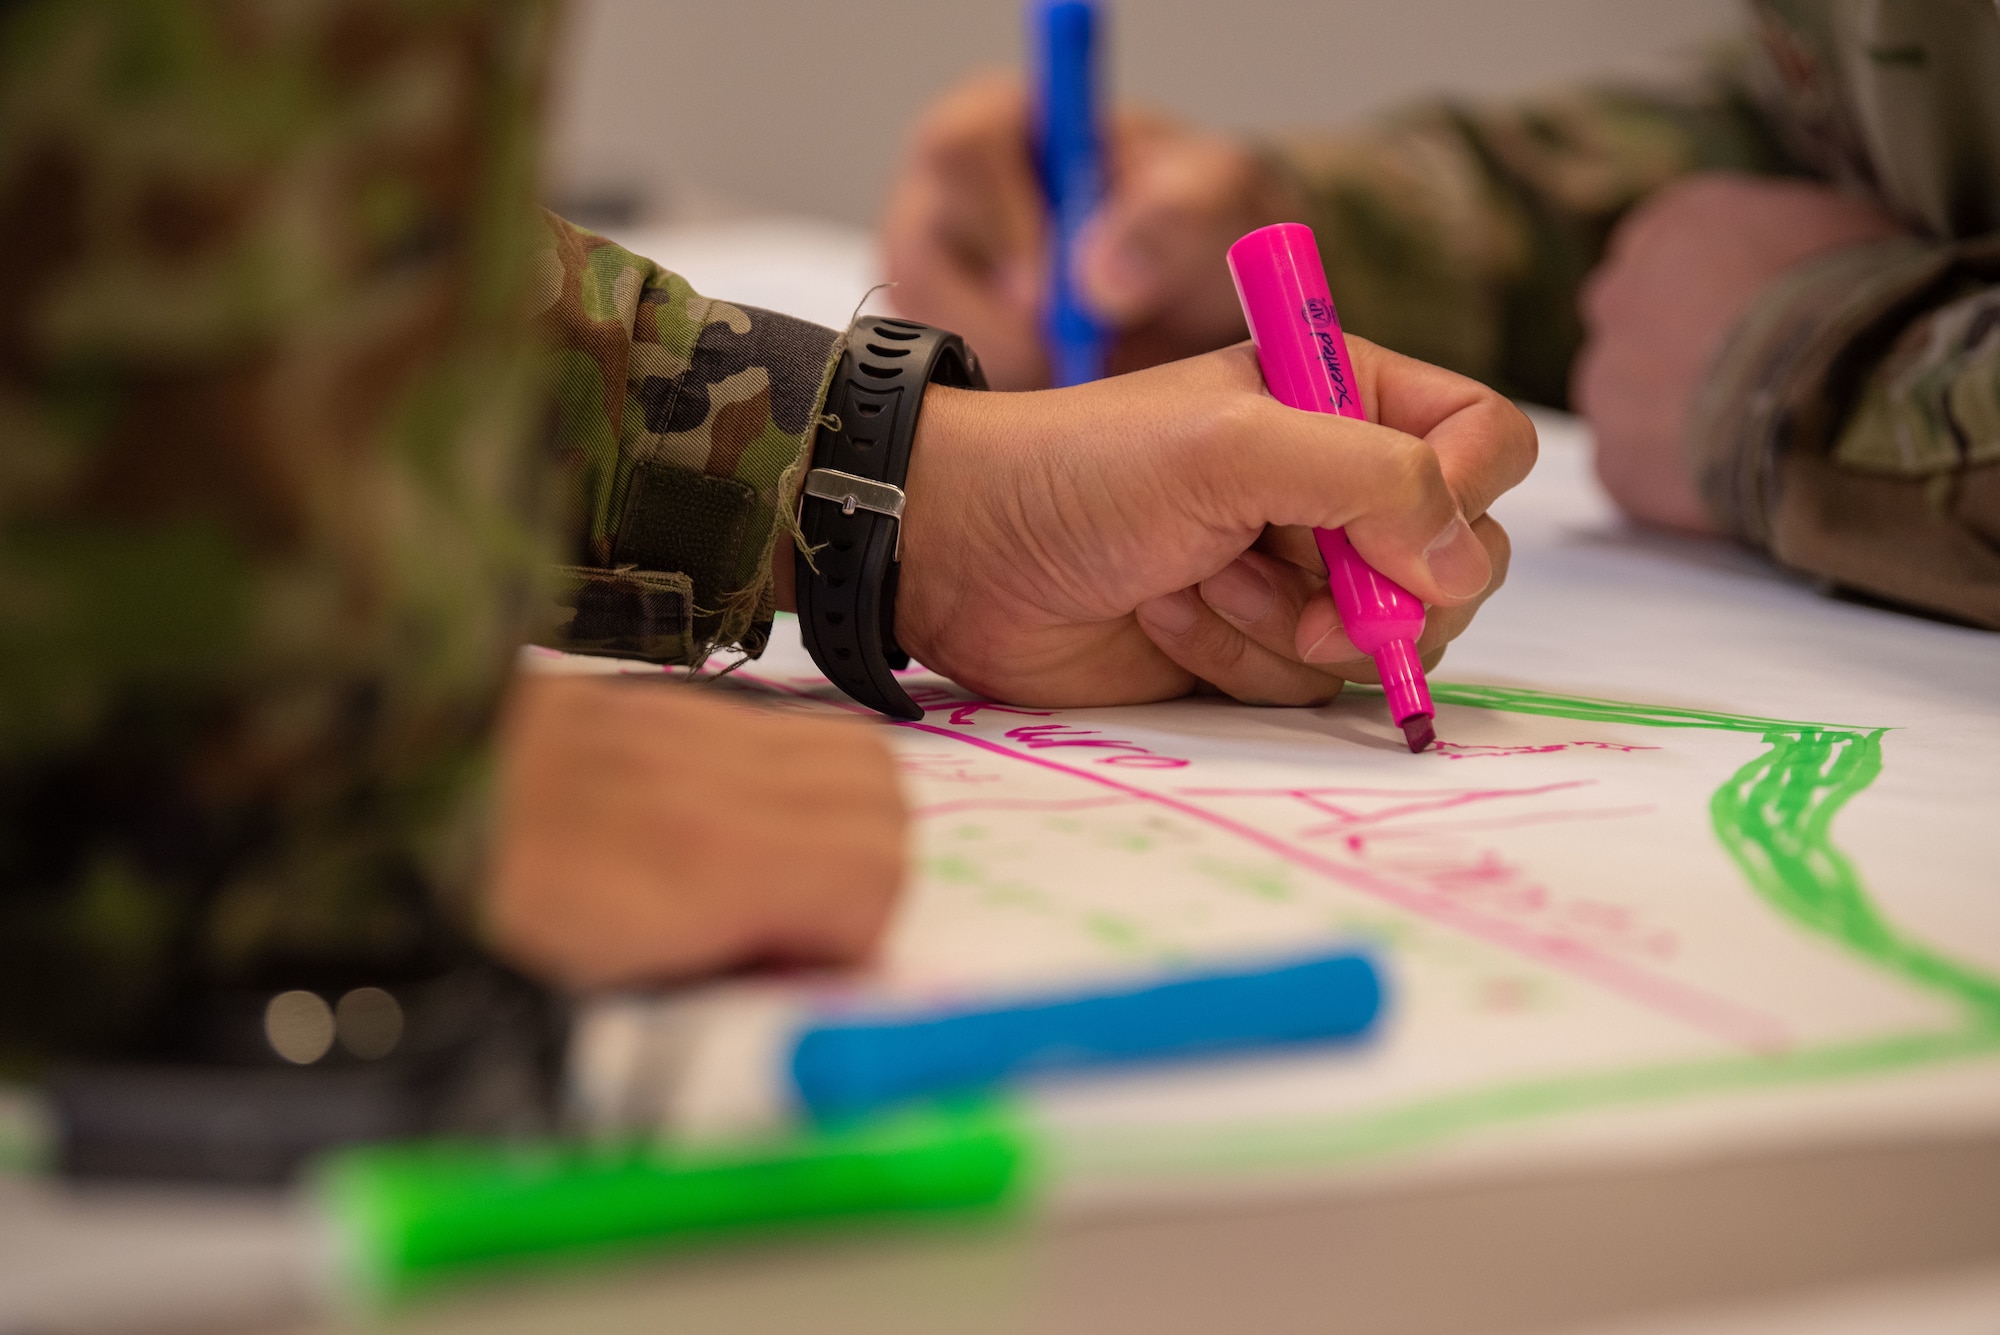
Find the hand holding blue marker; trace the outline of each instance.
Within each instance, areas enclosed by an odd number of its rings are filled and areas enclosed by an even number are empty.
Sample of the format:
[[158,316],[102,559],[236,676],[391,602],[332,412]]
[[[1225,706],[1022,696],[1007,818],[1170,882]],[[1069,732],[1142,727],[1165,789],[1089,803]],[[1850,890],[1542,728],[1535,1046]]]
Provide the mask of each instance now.
[[1088,0],[1039,0],[1032,11],[1031,45],[1036,57],[1037,165],[1050,210],[1050,262],[1043,335],[1055,386],[1081,384],[1104,376],[1107,342],[1104,329],[1082,303],[1075,281],[1076,238],[1100,202],[1105,185],[1099,108],[1098,11]]

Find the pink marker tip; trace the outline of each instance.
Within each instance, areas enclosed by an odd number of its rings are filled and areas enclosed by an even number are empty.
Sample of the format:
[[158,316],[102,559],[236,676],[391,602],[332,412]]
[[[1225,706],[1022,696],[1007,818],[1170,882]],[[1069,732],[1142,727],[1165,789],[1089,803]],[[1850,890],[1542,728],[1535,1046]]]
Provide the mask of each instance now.
[[1433,745],[1437,739],[1431,717],[1427,715],[1414,715],[1401,721],[1401,726],[1411,753],[1420,753]]
[[[1288,222],[1259,229],[1239,239],[1228,251],[1228,263],[1269,391],[1280,402],[1294,408],[1367,420],[1350,359],[1311,228]],[[1369,566],[1339,529],[1314,529],[1315,538],[1327,566],[1330,589],[1349,639],[1376,661],[1392,717],[1404,729],[1414,752],[1435,739],[1428,722],[1435,714],[1415,645],[1425,625],[1425,610],[1419,599]],[[1423,717],[1422,745],[1410,721]]]

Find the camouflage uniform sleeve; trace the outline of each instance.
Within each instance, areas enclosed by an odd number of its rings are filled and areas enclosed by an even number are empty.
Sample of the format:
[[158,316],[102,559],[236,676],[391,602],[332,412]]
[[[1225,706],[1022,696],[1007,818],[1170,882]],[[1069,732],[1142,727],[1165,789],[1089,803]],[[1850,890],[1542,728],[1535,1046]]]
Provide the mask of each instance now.
[[1690,418],[1689,449],[1697,481],[1713,517],[1732,535],[1767,550],[1783,564],[1849,589],[2000,629],[2000,236],[1954,244],[1909,238],[1837,253],[1790,272],[1762,296],[1723,350]]
[[1794,269],[1764,292],[1721,352],[1689,421],[1690,464],[1712,515],[1725,530],[1831,585],[2000,629],[2000,158],[2000,100],[1972,95],[2000,87],[2000,12],[1991,4],[1942,3],[1880,12],[1845,0],[1771,0],[1758,6],[1772,119],[1827,178],[1873,193],[1912,226],[1908,238],[1833,254]]
[[50,1052],[104,1052],[161,1031],[197,990],[339,976],[390,985],[459,957],[481,848],[493,718],[549,558],[548,465],[531,430],[540,398],[539,355],[527,314],[537,97],[549,14],[534,0],[230,6],[36,0],[0,7],[0,1049],[0,1070]]
[[1387,346],[1474,377],[1510,395],[1555,406],[1566,405],[1570,364],[1582,338],[1576,298],[1615,224],[1634,203],[1676,177],[1696,170],[1787,171],[1795,167],[1744,88],[1738,57],[1717,56],[1700,78],[1672,91],[1580,90],[1508,106],[1423,105],[1363,131],[1282,140],[1269,146],[1269,159],[1293,184],[1321,244],[1346,327]]
[[538,318],[553,361],[555,449],[574,482],[576,542],[556,574],[556,627],[545,642],[566,649],[697,665],[720,646],[761,653],[775,612],[772,560],[780,540],[793,533],[800,464],[823,404],[840,341],[833,331],[783,315],[700,297],[683,279],[595,235],[548,214],[536,268]]

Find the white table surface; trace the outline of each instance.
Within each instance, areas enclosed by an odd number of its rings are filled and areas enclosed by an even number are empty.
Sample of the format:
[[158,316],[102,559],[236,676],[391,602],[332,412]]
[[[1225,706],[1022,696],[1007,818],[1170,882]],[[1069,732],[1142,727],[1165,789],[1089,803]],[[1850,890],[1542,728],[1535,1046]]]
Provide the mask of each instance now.
[[[1878,1330],[1940,1335],[2000,1330],[2000,1135],[1970,1125],[1908,1140],[1783,1146],[1703,1162],[1536,1175],[1427,1190],[1400,1189],[1019,1227],[984,1227],[917,1235],[867,1231],[745,1244],[617,1270],[466,1294],[390,1318],[389,1327],[414,1332],[569,1330],[1170,1332],[1236,1329],[1578,1335],[1846,1335]],[[1517,542],[1512,581],[1448,661],[1453,678],[1516,677],[1527,660],[1545,689],[1688,700],[1695,672],[1728,671],[1734,707],[1781,717],[1839,717],[1861,691],[1882,700],[1885,724],[1954,726],[2000,746],[2000,637],[1829,599],[1744,552],[1632,531],[1617,521],[1589,481],[1585,443],[1573,421],[1544,417],[1545,465],[1497,510]],[[321,1246],[308,1212],[287,1196],[153,1189],[72,1189],[19,1174],[0,1178],[0,1333],[160,1330],[316,1330],[349,1323],[318,1305]],[[664,232],[629,238],[710,292],[838,323],[866,289],[873,266],[865,235],[819,224],[775,223],[745,230]],[[1579,636],[1569,613],[1580,599],[1599,611]],[[1950,904],[1938,904],[1936,929],[1949,930]],[[2000,942],[1973,942],[1984,958],[2000,954]]]

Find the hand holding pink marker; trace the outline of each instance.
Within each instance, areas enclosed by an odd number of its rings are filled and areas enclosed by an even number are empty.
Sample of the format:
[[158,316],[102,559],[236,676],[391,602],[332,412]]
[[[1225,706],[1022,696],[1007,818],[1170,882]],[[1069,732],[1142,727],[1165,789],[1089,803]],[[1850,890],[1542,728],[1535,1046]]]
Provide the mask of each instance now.
[[[1286,223],[1261,228],[1239,239],[1228,251],[1228,262],[1269,390],[1276,400],[1293,408],[1366,420],[1351,362],[1312,231],[1302,224]],[[1403,729],[1411,752],[1421,752],[1434,742],[1434,710],[1415,644],[1425,625],[1425,608],[1416,597],[1372,568],[1352,547],[1342,529],[1314,529],[1315,540],[1325,560],[1334,602],[1350,641],[1375,660],[1393,720]]]

